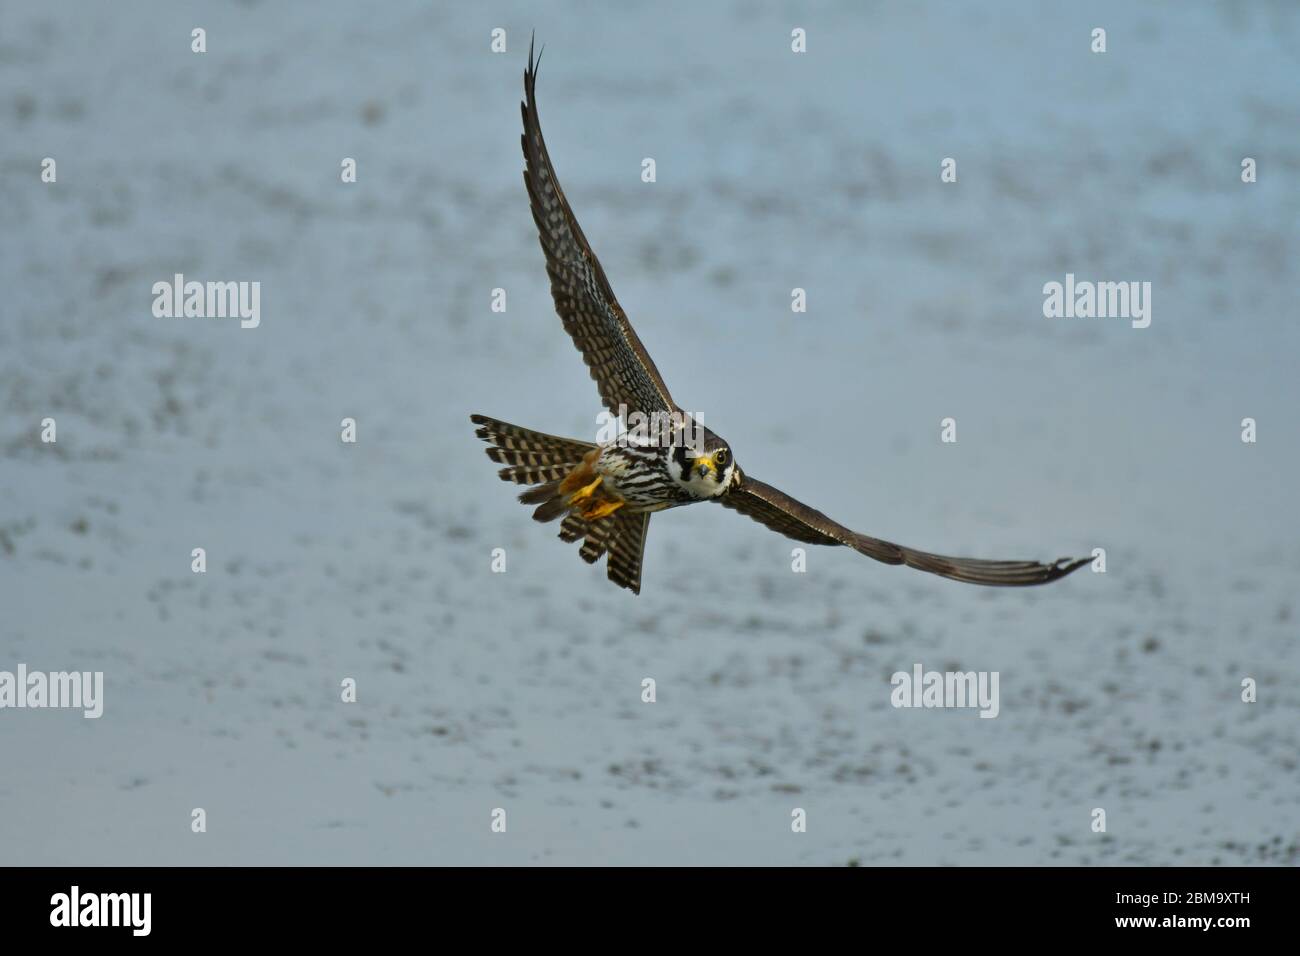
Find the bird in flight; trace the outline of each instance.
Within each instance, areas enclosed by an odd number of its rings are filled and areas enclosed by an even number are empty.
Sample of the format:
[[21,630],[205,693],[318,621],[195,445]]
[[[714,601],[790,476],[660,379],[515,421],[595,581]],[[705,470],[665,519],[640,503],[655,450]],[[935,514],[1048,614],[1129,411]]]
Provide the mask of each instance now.
[[537,506],[532,517],[541,522],[561,520],[560,537],[567,542],[581,541],[580,556],[590,564],[607,555],[607,577],[616,584],[639,594],[643,551],[651,513],[668,508],[712,500],[801,543],[849,547],[880,562],[914,568],[958,581],[991,586],[1036,586],[1065,576],[1091,560],[1062,558],[1050,563],[948,557],[906,547],[852,531],[814,509],[741,471],[727,442],[678,407],[618,301],[559,184],[542,135],[535,94],[537,63],[530,43],[529,63],[524,75],[523,128],[524,178],[547,267],[555,308],[590,371],[606,408],[613,414],[665,423],[652,437],[626,432],[613,441],[595,443],[549,435],[477,414],[470,416],[491,460],[505,466],[498,473],[503,480],[534,486],[518,497],[523,503]]

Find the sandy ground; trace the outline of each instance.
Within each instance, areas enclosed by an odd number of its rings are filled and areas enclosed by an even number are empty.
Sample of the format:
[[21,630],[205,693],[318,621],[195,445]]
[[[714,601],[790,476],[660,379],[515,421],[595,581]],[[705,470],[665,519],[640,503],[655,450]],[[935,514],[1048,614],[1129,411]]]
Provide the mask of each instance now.
[[[658,6],[611,14],[590,3],[536,15],[520,5],[7,4],[0,14],[0,669],[103,670],[104,717],[57,710],[0,710],[0,863],[1295,864],[1300,861],[1300,664],[1297,660],[1297,330],[1290,270],[1298,250],[1297,13],[1285,5],[1000,5],[956,14],[943,4]],[[594,432],[598,399],[553,311],[520,177],[517,107],[529,29],[548,44],[538,94],[560,178],[623,303],[680,402],[727,437],[744,468],[865,532],[946,553],[1048,558],[1105,547],[1109,569],[1022,593],[980,590],[823,548],[792,574],[791,543],[723,509],[704,505],[653,518],[641,597],[616,590],[515,503],[472,437],[471,411],[578,437]],[[889,675],[914,665],[1000,672],[1001,714],[891,708]],[[1042,286],[1067,274],[1153,283],[1153,324],[1042,317]],[[262,323],[153,317],[151,285],[174,275],[262,282]],[[1107,27],[1109,53],[1089,53],[1089,30]],[[1259,183],[1240,183],[1241,157],[1258,159]],[[938,182],[945,156],[958,158],[958,184]],[[789,52],[791,28],[808,30],[808,54]],[[358,159],[358,183],[340,183],[342,157]],[[338,440],[343,417],[358,420],[358,444]],[[808,313],[789,311],[793,287],[808,289]],[[507,29],[507,54],[488,51],[493,27]],[[190,52],[192,27],[208,30],[208,53]],[[958,420],[957,444],[938,441],[945,416]],[[1258,443],[1240,442],[1242,418],[1258,420]],[[207,574],[190,573],[192,548],[207,549]],[[57,419],[57,444],[38,440],[44,417]],[[1242,678],[1258,681],[1258,703],[1240,702]],[[58,183],[39,181],[45,156],[57,159]],[[492,549],[505,548],[508,572],[491,573]],[[194,807],[207,811],[207,833],[190,832]],[[357,703],[339,700],[345,677],[357,680]],[[791,833],[793,808],[807,811],[807,833]],[[490,832],[495,807],[507,810],[507,833]]]

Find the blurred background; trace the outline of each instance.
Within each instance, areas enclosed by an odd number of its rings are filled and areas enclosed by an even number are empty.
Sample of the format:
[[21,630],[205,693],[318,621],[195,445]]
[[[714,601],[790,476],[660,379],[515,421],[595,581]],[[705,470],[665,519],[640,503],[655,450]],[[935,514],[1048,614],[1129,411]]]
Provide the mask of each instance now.
[[[0,863],[17,864],[1296,864],[1300,859],[1297,475],[1300,441],[1295,292],[1300,131],[1296,8],[1289,4],[792,3],[598,4],[7,2],[0,21],[0,669],[104,671],[104,717],[54,710],[0,711]],[[543,126],[563,186],[614,287],[679,403],[727,438],[744,468],[860,531],[945,554],[1048,558],[1106,548],[1108,569],[1028,592],[980,589],[814,547],[804,574],[791,573],[792,543],[722,508],[692,507],[653,519],[639,598],[614,587],[518,505],[473,436],[471,411],[578,438],[595,433],[598,395],[555,315],[521,177],[519,102],[530,31],[547,47],[537,87]],[[914,665],[1001,673],[1001,714],[891,708],[889,676]],[[1152,321],[1043,318],[1043,287],[1066,276],[1152,283]],[[154,318],[152,284],[185,278],[261,282],[261,321]],[[43,417],[57,419],[57,445],[38,440]],[[339,442],[342,418],[357,419],[358,443]],[[957,184],[939,182],[944,157],[957,159]],[[207,549],[208,573],[190,573],[194,547]],[[357,183],[339,181],[343,157],[357,159]],[[1257,160],[1258,183],[1242,184],[1242,158]],[[939,442],[944,417],[957,420],[957,443]],[[1258,703],[1240,702],[1245,677],[1259,682]],[[489,831],[495,807],[508,811],[506,835]],[[40,181],[42,158],[57,160],[57,183]],[[206,809],[208,833],[190,832],[194,807]],[[807,289],[807,313],[790,311],[794,287]],[[1107,53],[1091,53],[1093,28],[1107,30]],[[508,572],[491,573],[492,549],[505,548]],[[807,833],[790,832],[793,808],[807,811]],[[807,53],[791,53],[792,29],[807,31]]]

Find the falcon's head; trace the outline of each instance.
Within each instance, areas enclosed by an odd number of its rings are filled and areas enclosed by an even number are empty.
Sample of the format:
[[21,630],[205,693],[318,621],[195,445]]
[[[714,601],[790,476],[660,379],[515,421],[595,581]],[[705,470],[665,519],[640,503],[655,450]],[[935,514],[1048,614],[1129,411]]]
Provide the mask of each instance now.
[[739,473],[730,449],[725,440],[706,429],[704,440],[695,447],[681,445],[673,449],[670,474],[695,497],[708,498],[719,496],[727,490]]

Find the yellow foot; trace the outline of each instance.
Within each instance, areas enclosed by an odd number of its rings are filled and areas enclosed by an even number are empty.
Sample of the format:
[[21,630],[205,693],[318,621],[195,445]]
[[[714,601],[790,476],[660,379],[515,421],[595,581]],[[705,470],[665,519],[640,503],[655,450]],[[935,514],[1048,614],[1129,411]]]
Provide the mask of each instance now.
[[607,516],[611,514],[623,506],[626,502],[619,500],[611,501],[601,502],[582,511],[582,517],[588,521],[594,521]]
[[603,479],[599,475],[594,481],[572,493],[569,498],[569,503],[573,505],[577,505],[590,498],[594,491],[601,483]]

